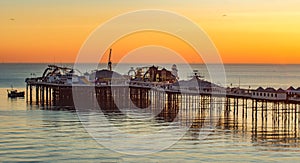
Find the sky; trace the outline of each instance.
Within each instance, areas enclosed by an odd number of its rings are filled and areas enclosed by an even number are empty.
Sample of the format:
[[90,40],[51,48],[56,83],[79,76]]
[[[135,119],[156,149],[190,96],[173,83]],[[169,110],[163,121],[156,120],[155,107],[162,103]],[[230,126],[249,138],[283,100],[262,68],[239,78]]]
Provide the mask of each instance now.
[[[99,26],[118,15],[144,9],[153,9],[170,11],[188,18],[205,31],[219,52],[221,58],[224,63],[247,63],[294,64],[300,64],[300,0],[294,0],[192,0],[185,2],[181,0],[164,0],[160,1],[138,0],[125,1],[121,0],[91,0],[87,1],[77,0],[0,0],[0,63],[18,62],[28,62],[57,63],[74,62],[80,49],[93,31]],[[161,57],[164,61],[179,62],[178,58],[171,56],[180,55],[181,59],[191,63],[200,63],[204,61],[188,43],[169,34],[152,31],[143,31],[130,34],[114,41],[110,48],[113,48],[112,62],[120,62],[129,55],[133,55],[126,62],[152,62],[154,58]],[[106,62],[107,58],[107,53],[100,61]],[[113,33],[117,29],[112,29],[108,33]]]

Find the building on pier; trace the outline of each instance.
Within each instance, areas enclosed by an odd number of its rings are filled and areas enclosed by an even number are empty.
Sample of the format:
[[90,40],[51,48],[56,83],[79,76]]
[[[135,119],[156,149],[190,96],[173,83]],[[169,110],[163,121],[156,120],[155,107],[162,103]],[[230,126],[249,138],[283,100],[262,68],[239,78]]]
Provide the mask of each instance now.
[[177,77],[170,71],[166,70],[165,68],[159,69],[155,66],[154,65],[150,67],[149,68],[146,72],[143,77],[144,79],[144,81],[154,82],[158,82],[173,83],[177,81]]
[[231,87],[233,88],[229,87],[226,89],[228,94],[244,95],[251,95],[251,90],[249,89],[243,89],[239,87]]
[[252,91],[252,97],[257,99],[274,100],[287,100],[287,92],[284,90],[280,88],[277,90],[273,88],[268,87],[268,88],[265,89],[261,87],[257,88],[256,90]]
[[62,66],[52,65],[48,65],[48,66],[44,71],[41,77],[33,78],[27,78],[26,81],[27,83],[30,82],[46,83],[57,84],[63,84],[70,85],[73,83],[80,83],[80,79],[84,78],[82,77],[84,76],[80,76],[80,73],[77,69],[76,71],[72,68]]
[[192,77],[192,79],[185,81],[178,81],[172,84],[172,88],[173,90],[188,91],[192,91],[202,93],[211,93],[226,94],[226,89],[225,89],[222,87],[208,81],[202,79],[197,75],[196,75]]
[[173,64],[171,70],[172,68],[171,74],[172,72],[172,75],[176,77],[176,80],[179,80],[178,71],[176,64]]
[[131,80],[132,81],[154,82],[165,83],[172,83],[176,82],[179,78],[178,77],[178,71],[176,65],[173,65],[172,67],[172,71],[170,71],[164,68],[161,68],[161,70],[158,66],[154,66],[154,65],[150,67],[138,67],[134,70],[133,66],[128,72],[128,75],[127,75]]
[[287,90],[287,95],[290,100],[296,101],[300,101],[300,88],[299,86],[296,90],[294,87],[290,86]]
[[300,98],[300,88],[299,86],[296,90],[294,87],[290,86],[287,90],[288,96],[291,97]]
[[120,84],[124,84],[127,80],[124,76],[116,72],[104,69],[102,70],[96,71],[95,74],[95,84],[98,85],[103,85]]

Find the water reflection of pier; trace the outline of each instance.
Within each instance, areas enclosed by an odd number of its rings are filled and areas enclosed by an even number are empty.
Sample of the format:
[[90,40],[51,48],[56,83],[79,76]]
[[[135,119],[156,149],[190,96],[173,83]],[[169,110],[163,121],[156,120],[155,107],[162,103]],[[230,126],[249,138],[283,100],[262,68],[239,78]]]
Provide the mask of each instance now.
[[[121,112],[124,108],[128,109],[133,108],[150,112],[158,118],[168,122],[178,121],[182,123],[191,124],[191,132],[198,133],[203,127],[211,125],[226,130],[230,130],[238,134],[250,134],[252,142],[255,144],[277,146],[298,146],[299,128],[299,119],[300,113],[299,108],[299,104],[286,101],[267,100],[261,99],[255,99],[247,97],[225,96],[215,96],[208,94],[185,93],[168,91],[158,88],[147,88],[116,86],[101,86],[97,87],[85,86],[71,87],[73,86],[61,86],[57,84],[52,85],[40,83],[35,85],[28,85],[27,101],[31,104],[36,104],[48,108],[64,106],[72,106],[77,103],[83,108],[93,108],[99,104],[100,108],[106,113],[115,112]],[[72,88],[76,93],[72,95]]]

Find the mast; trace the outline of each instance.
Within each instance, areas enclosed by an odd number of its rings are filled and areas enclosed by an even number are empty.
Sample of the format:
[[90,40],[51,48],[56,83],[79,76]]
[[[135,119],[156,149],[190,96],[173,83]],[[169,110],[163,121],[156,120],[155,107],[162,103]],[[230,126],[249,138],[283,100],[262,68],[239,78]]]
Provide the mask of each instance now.
[[111,57],[112,49],[110,49],[110,51],[108,61],[108,70],[112,71],[112,66]]

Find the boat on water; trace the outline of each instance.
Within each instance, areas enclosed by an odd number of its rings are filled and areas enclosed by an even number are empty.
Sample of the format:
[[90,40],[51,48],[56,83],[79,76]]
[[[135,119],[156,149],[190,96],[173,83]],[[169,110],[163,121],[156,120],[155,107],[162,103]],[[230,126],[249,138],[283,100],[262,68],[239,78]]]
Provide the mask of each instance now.
[[20,91],[20,93],[17,89],[13,89],[13,86],[12,88],[7,90],[8,96],[10,98],[20,97],[24,97],[25,93],[24,91]]

